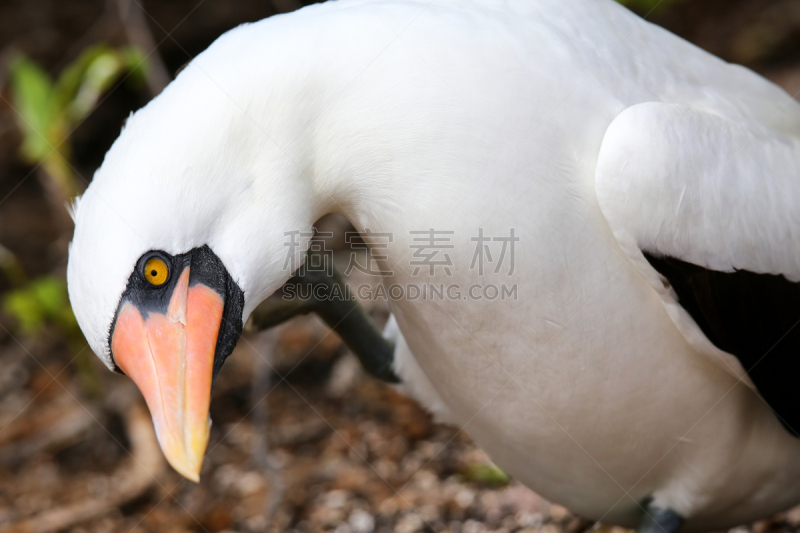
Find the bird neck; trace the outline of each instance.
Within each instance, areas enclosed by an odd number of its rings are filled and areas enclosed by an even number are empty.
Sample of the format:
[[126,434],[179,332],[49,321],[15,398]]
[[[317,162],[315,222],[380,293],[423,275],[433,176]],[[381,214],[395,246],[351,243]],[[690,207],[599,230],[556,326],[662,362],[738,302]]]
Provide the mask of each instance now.
[[[323,24],[309,29],[292,25],[292,19],[279,17],[236,29],[220,39],[183,71],[173,86],[183,84],[212,104],[200,119],[216,126],[205,130],[224,131],[222,147],[215,141],[207,151],[228,154],[234,172],[224,172],[231,201],[226,201],[225,218],[214,240],[224,262],[241,262],[240,271],[249,311],[290,277],[284,266],[290,232],[308,233],[316,220],[329,213],[341,213],[360,230],[404,233],[409,219],[426,225],[431,214],[445,210],[456,197],[451,189],[472,159],[481,160],[480,148],[470,154],[462,132],[465,128],[446,84],[431,69],[420,69],[418,61],[412,57],[395,58],[383,52],[389,40],[383,31],[357,32],[344,38],[341,26]],[[287,43],[314,48],[310,54],[280,54],[278,50],[293,49]],[[295,265],[300,264],[308,242],[302,239]]]

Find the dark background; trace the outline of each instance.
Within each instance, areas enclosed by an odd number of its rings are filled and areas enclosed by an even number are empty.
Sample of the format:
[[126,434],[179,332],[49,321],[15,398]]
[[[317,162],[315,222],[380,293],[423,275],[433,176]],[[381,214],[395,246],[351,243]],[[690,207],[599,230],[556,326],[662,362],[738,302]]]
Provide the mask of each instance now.
[[[338,339],[314,318],[300,318],[266,335],[248,334],[226,366],[214,391],[211,444],[200,484],[188,483],[166,466],[153,439],[149,416],[127,379],[107,373],[66,319],[43,317],[35,331],[26,330],[3,304],[0,319],[0,531],[248,531],[279,530],[357,532],[378,531],[536,531],[576,533],[592,525],[547,502],[503,475],[458,429],[437,425],[414,403],[364,375]],[[81,188],[87,184],[129,113],[145,104],[176,71],[223,32],[238,25],[302,7],[296,0],[248,1],[194,0],[138,1],[132,0],[1,0],[0,15],[0,298],[25,288],[39,278],[63,280],[71,228],[62,213],[48,198],[41,169],[19,157],[21,135],[7,68],[15,52],[23,52],[54,77],[91,44],[138,45],[149,58],[150,72],[147,84],[116,83],[71,134],[71,159]],[[750,66],[796,96],[800,91],[800,0],[667,0],[651,12],[648,0],[629,3],[641,14],[726,60]],[[800,509],[748,527],[757,532],[798,530]],[[378,323],[386,319],[386,309],[374,303],[370,310]],[[334,219],[323,223],[339,232],[347,223]]]

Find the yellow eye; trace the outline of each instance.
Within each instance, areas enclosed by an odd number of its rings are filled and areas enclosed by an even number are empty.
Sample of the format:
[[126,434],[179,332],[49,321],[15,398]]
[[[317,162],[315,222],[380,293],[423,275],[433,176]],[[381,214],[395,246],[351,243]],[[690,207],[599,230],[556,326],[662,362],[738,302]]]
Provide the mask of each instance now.
[[148,282],[155,286],[159,286],[163,284],[167,281],[169,274],[169,270],[168,266],[164,260],[158,257],[152,257],[146,261],[144,268],[144,276]]

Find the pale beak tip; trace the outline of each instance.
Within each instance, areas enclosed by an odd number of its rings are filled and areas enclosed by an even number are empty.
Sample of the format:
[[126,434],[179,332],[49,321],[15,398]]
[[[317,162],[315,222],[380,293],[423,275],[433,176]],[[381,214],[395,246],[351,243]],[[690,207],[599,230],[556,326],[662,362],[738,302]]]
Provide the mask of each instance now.
[[199,471],[195,472],[189,471],[185,471],[178,470],[178,471],[182,476],[191,481],[195,483],[199,483],[200,480]]
[[[206,424],[202,424],[198,427],[193,427],[192,436],[181,438],[172,433],[167,433],[161,447],[165,457],[174,470],[191,481],[198,483],[210,432],[210,419],[207,419]],[[160,437],[159,425],[156,423],[156,434]],[[159,439],[160,444],[162,439]]]
[[169,454],[165,453],[166,458],[175,471],[192,482],[199,483],[200,477],[200,471],[202,467],[203,459],[201,456],[199,460],[192,460],[183,454]]

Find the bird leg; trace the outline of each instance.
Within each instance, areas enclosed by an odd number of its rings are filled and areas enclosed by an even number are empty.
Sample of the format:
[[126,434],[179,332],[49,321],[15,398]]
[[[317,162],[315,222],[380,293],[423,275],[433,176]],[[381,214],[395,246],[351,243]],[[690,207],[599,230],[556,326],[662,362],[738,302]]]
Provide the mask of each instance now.
[[[363,308],[349,292],[340,274],[331,267],[329,271],[309,268],[313,264],[326,264],[315,257],[313,252],[309,252],[304,265],[287,282],[279,293],[284,295],[279,299],[274,297],[261,304],[253,313],[251,318],[253,326],[258,329],[266,329],[284,322],[295,316],[314,312],[333,330],[337,333],[348,347],[356,356],[366,371],[374,377],[390,383],[401,382],[392,369],[394,358],[394,344],[385,338]],[[306,289],[301,290],[301,285],[307,285]]]
[[645,514],[641,522],[636,530],[636,533],[676,533],[680,528],[684,522],[684,518],[671,509],[654,506],[651,498],[645,505]]

